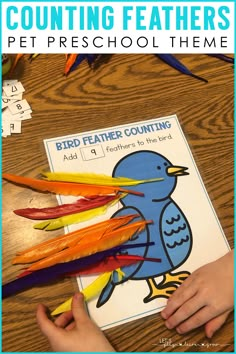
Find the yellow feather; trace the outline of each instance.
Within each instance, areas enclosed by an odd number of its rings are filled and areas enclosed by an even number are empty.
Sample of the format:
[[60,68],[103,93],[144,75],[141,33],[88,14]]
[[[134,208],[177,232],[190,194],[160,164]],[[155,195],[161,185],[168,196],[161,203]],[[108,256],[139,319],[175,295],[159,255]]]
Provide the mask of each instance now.
[[118,274],[118,281],[121,281],[122,279],[125,275],[125,273],[120,269],[122,268],[118,268],[115,270]]
[[[85,301],[88,301],[97,296],[102,290],[106,285],[110,279],[112,274],[112,272],[108,272],[104,273],[100,276],[83,290],[81,292],[83,293]],[[52,316],[71,310],[72,298],[70,298],[55,309],[51,314]]]
[[47,231],[50,231],[58,229],[63,227],[69,225],[86,221],[91,219],[99,215],[101,215],[105,213],[110,206],[116,204],[120,199],[123,195],[118,198],[110,203],[100,207],[74,214],[70,215],[63,216],[58,218],[49,220],[39,223],[35,224],[33,227],[36,229],[43,229]]
[[94,185],[115,186],[131,186],[140,184],[145,183],[154,182],[163,180],[163,178],[157,178],[141,180],[136,180],[124,177],[113,177],[101,174],[89,173],[74,173],[54,172],[43,172],[42,175],[49,181],[59,181],[79,183],[90,184]]

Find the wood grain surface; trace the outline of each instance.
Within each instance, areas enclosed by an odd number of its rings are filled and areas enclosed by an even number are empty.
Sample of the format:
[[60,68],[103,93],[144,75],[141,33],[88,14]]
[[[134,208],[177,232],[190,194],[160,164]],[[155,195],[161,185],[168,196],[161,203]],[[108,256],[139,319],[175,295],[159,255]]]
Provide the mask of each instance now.
[[[33,119],[22,122],[22,134],[2,138],[2,171],[36,178],[42,169],[49,169],[42,139],[50,138],[154,118],[173,114],[177,114],[192,151],[206,187],[231,247],[233,247],[233,112],[234,103],[232,65],[205,55],[177,55],[177,57],[195,73],[209,80],[208,84],[178,73],[153,55],[103,55],[92,69],[85,63],[67,77],[63,76],[65,55],[40,55],[30,64],[25,55],[11,77],[20,80],[25,88],[24,97],[32,107]],[[206,339],[203,327],[181,336],[173,330],[167,330],[159,313],[104,331],[117,351],[130,352],[182,351],[199,352],[230,352],[234,350],[233,315],[231,314],[222,329],[210,340]],[[49,352],[50,348],[47,341],[40,332],[36,324],[35,313],[37,304],[43,301],[51,310],[76,291],[76,283],[67,279],[25,291],[15,296],[2,300],[2,351],[7,352]],[[11,265],[11,260],[16,252],[48,238],[47,232],[32,229],[34,221],[26,220],[15,215],[12,211],[17,208],[56,205],[56,199],[54,195],[41,194],[3,181],[2,222],[2,277],[3,283],[10,281],[18,274],[21,267]],[[219,283],[219,292],[223,290]],[[62,233],[54,231],[54,235]]]

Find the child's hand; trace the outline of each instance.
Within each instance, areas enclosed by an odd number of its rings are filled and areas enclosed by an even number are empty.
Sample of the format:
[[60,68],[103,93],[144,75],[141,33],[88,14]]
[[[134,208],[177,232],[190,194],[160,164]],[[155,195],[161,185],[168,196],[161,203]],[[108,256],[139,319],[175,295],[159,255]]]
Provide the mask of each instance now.
[[72,310],[64,313],[57,318],[54,323],[50,320],[48,318],[46,314],[47,309],[43,304],[38,304],[36,316],[38,324],[42,332],[48,339],[53,351],[58,352],[113,352],[115,351],[106,338],[103,333],[89,317],[84,306],[83,295],[79,293],[74,295],[72,303]]
[[174,293],[169,299],[166,308],[161,312],[162,317],[166,320],[165,325],[170,329],[175,328],[178,333],[182,334],[200,326],[205,324],[205,332],[207,337],[211,338],[215,332],[221,327],[226,320],[229,313],[233,310],[234,302],[234,295],[233,291],[234,277],[233,273],[234,265],[234,254],[232,250],[224,256],[217,260],[201,267],[192,273]]

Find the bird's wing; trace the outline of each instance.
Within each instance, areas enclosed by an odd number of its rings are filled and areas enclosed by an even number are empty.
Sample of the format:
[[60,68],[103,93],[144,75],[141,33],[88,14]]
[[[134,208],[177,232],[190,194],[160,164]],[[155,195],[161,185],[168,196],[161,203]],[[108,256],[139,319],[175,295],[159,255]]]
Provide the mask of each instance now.
[[192,234],[190,226],[188,221],[182,210],[178,206],[174,201],[171,201],[166,207],[163,211],[160,220],[160,226],[162,239],[166,250],[166,254],[168,255],[170,262],[173,266],[175,268],[181,265],[188,258],[192,248]]

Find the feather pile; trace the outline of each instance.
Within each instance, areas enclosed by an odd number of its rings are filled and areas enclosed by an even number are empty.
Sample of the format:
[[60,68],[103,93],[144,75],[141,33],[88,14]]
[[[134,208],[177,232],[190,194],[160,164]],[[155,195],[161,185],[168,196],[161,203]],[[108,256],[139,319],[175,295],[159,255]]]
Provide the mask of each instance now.
[[[82,62],[86,62],[90,66],[102,55],[92,54],[66,54],[66,61],[64,71],[64,75],[66,76],[76,69]],[[195,74],[175,57],[171,54],[154,54],[156,56],[167,64],[181,73],[192,77],[207,83],[208,81],[204,78]],[[217,59],[222,60],[229,63],[234,64],[234,58],[231,57],[224,54],[208,54],[208,55]],[[23,54],[17,54],[11,69],[11,72],[13,72],[19,60],[22,58]],[[30,62],[36,58],[40,54],[31,54],[29,57]]]
[[[100,275],[95,281],[83,290],[86,301],[98,295],[112,278],[115,271],[120,278],[124,275],[123,270],[134,263],[147,261],[161,262],[161,259],[145,258],[134,254],[124,255],[119,253],[131,248],[150,247],[155,243],[125,244],[130,240],[135,237],[152,223],[152,220],[141,220],[137,213],[109,219],[48,240],[22,251],[18,251],[11,264],[22,264],[27,266],[16,279],[2,286],[2,297],[4,298],[29,288],[54,281],[58,278],[92,274]],[[85,173],[48,173],[42,173],[43,179],[35,179],[6,173],[2,175],[4,180],[42,192],[47,192],[80,197],[73,203],[60,205],[54,207],[15,209],[14,213],[19,216],[35,220],[44,220],[33,226],[38,229],[54,230],[64,226],[85,221],[94,218],[102,213],[106,212],[108,208],[116,203],[128,193],[143,197],[139,191],[125,188],[158,181],[163,179],[136,180],[123,177],[112,177],[104,175]],[[67,300],[66,304],[55,310],[55,314],[61,313],[69,308],[71,301]]]

